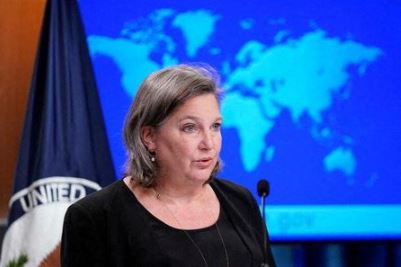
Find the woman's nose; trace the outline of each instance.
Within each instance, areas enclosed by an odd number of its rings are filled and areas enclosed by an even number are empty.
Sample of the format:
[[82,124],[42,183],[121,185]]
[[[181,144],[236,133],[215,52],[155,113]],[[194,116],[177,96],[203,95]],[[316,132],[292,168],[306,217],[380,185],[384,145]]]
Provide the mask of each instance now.
[[200,144],[200,148],[204,150],[209,150],[214,148],[214,140],[213,133],[209,132],[204,132],[202,136],[202,138]]

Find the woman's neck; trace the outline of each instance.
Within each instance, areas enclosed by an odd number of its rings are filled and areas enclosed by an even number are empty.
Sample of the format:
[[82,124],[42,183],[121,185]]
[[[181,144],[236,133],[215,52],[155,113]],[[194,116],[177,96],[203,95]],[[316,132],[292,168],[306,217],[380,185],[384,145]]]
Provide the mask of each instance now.
[[203,182],[195,182],[191,181],[183,183],[178,181],[171,181],[164,179],[158,179],[157,183],[154,187],[155,192],[162,198],[168,201],[175,202],[188,203],[200,199],[208,188],[208,185]]

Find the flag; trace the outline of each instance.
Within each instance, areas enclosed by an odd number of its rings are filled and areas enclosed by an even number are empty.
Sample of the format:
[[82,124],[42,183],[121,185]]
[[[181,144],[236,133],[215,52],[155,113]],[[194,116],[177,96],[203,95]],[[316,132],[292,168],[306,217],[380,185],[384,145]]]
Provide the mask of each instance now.
[[75,0],[47,0],[32,79],[14,184],[13,194],[9,204],[10,208],[7,231],[4,238],[1,255],[0,266],[59,266],[59,251],[64,213],[70,204],[92,192],[97,190],[115,180],[115,176],[94,76],[78,5]]

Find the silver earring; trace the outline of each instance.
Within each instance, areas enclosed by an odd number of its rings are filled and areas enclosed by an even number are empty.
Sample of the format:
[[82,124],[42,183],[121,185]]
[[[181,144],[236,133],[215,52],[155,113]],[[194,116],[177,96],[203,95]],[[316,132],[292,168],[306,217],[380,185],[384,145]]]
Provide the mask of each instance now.
[[155,152],[153,151],[149,151],[151,163],[152,161],[154,163],[156,160],[155,156]]

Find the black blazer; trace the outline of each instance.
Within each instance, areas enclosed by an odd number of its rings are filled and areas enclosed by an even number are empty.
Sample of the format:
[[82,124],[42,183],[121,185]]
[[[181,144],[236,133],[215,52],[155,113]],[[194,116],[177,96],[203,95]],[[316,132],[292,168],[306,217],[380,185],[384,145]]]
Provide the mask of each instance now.
[[[157,241],[153,236],[151,227],[145,216],[140,216],[143,212],[143,208],[126,185],[120,180],[97,192],[93,193],[73,204],[67,210],[64,221],[61,248],[61,263],[62,267],[97,266],[111,266],[115,267],[132,266],[167,266],[163,259],[163,255]],[[256,202],[248,190],[229,181],[214,179],[210,184],[215,192],[222,207],[252,256],[254,266],[260,267],[264,259],[263,250],[263,236],[266,231]],[[270,267],[276,267],[269,244],[265,256]],[[233,262],[231,266],[237,266]]]

